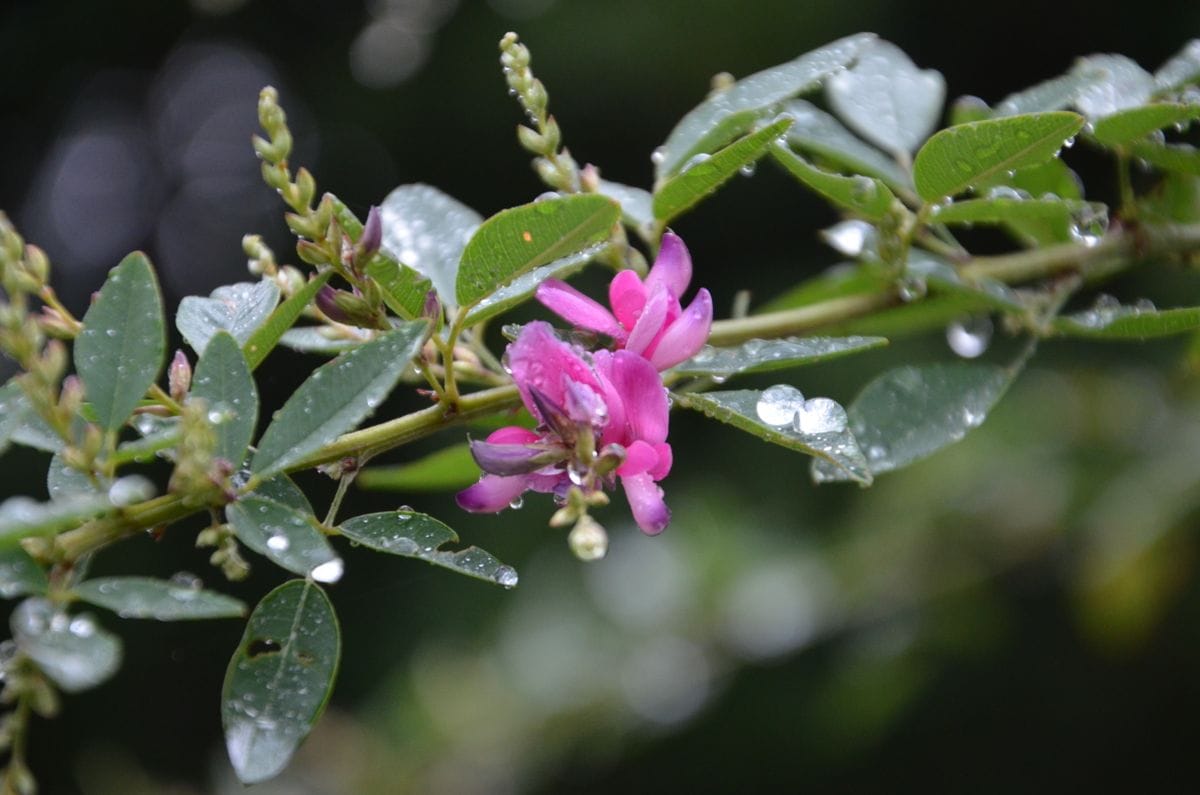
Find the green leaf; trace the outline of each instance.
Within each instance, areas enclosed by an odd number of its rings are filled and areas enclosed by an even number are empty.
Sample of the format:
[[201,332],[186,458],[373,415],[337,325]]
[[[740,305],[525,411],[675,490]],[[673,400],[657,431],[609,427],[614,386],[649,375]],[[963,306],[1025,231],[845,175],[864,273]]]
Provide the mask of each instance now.
[[331,695],[340,660],[341,640],[337,618],[324,591],[311,582],[292,580],[280,586],[265,596],[251,615],[241,641],[230,662],[223,685],[221,712],[229,758],[239,779],[247,785],[267,780],[281,772],[319,717]]
[[865,45],[875,40],[874,34],[859,34],[838,40],[789,62],[746,77],[725,90],[712,94],[682,118],[655,154],[656,181],[660,182],[677,171],[696,154],[712,152],[724,146],[747,131],[760,118],[780,102],[816,88],[828,77],[854,60]]
[[508,588],[516,587],[519,575],[513,568],[502,563],[489,553],[475,546],[458,551],[441,550],[442,545],[459,542],[457,534],[443,523],[425,514],[402,510],[391,512],[368,514],[352,518],[341,525],[340,530],[350,540],[377,551],[417,559]]
[[1014,192],[1012,197],[1002,193],[1000,189],[993,189],[986,198],[960,201],[941,206],[933,213],[931,220],[945,224],[1003,224],[1008,226],[1029,243],[1065,242],[1071,239],[1077,227],[1077,219],[1083,216],[1107,215],[1107,208],[1100,204],[1065,200],[1058,198],[1023,198]]
[[289,507],[309,516],[314,514],[311,504],[303,492],[290,477],[284,474],[280,474],[259,484],[252,494],[256,496],[265,498]]
[[359,473],[355,483],[361,488],[369,490],[419,492],[457,490],[473,484],[479,478],[479,469],[471,454],[469,445],[464,443],[441,449],[419,459],[404,464],[368,468]]
[[105,479],[98,484],[93,482],[87,474],[75,468],[66,465],[60,452],[53,455],[47,471],[47,489],[51,500],[59,500],[68,498],[75,495],[86,494],[107,493],[108,483]]
[[[398,315],[406,320],[420,317],[428,293],[432,288],[432,282],[407,265],[400,264],[382,248],[368,259],[363,269],[381,288],[384,302]],[[364,228],[362,223],[342,201],[331,194],[327,194],[331,200],[335,217],[341,227],[355,243],[359,242]]]
[[917,154],[914,163],[914,177],[918,193],[928,202],[958,194],[1000,173],[1038,164],[1055,157],[1063,145],[1080,130],[1084,122],[1083,118],[1073,113],[1058,111],[1016,116],[970,123],[942,130],[929,139]]
[[1023,191],[1031,196],[1046,198],[1044,194],[1051,194],[1059,198],[1077,200],[1082,198],[1081,182],[1078,176],[1060,159],[1055,158],[1033,166],[1017,169],[1010,174],[1006,172],[999,173],[975,186],[977,193],[985,188],[989,189],[1000,186],[1010,187],[1019,191]]
[[890,190],[879,180],[860,175],[851,177],[827,172],[810,164],[786,146],[776,143],[770,147],[771,155],[789,173],[803,184],[837,206],[870,220],[878,221],[887,215],[895,199]]
[[904,158],[916,150],[936,127],[945,98],[945,80],[936,70],[919,70],[904,52],[889,42],[876,40],[863,50],[854,65],[831,76],[827,85],[827,95],[834,111],[854,130],[866,139],[886,150]]
[[430,279],[444,305],[455,306],[455,289],[457,274],[465,247],[484,219],[477,212],[436,188],[423,184],[399,186],[385,198],[380,208],[383,232],[382,247],[392,257]]
[[804,100],[793,100],[786,105],[784,112],[794,120],[793,126],[788,130],[787,139],[791,146],[821,158],[849,172],[878,178],[894,190],[912,191],[911,178],[894,160],[860,139],[844,127],[836,118]]
[[226,516],[236,535],[247,547],[264,556],[286,570],[311,577],[316,580],[330,583],[339,581],[345,566],[328,542],[315,517],[282,503],[251,494],[226,507]]
[[1078,110],[1090,119],[1095,120],[1125,109],[1138,106],[1147,102],[1156,88],[1154,78],[1134,61],[1122,55],[1098,54],[1077,59],[1073,72],[1091,75],[1093,79],[1082,84],[1076,92],[1073,103]]
[[706,345],[693,357],[668,371],[677,375],[714,377],[724,379],[738,374],[764,372],[817,363],[884,346],[888,343],[884,337],[793,337],[767,340],[753,339],[736,346],[719,348]]
[[246,344],[258,329],[269,319],[279,300],[279,289],[273,280],[263,279],[256,283],[239,283],[218,287],[208,297],[188,296],[181,300],[176,316],[176,325],[182,336],[197,353],[204,354],[211,338],[220,331],[226,331],[240,344]]
[[198,363],[192,383],[190,397],[203,399],[206,403],[217,442],[213,455],[236,466],[241,464],[252,436],[258,413],[259,400],[256,386],[241,349],[233,337],[221,330],[212,337]]
[[111,504],[105,494],[73,494],[63,499],[40,503],[28,497],[16,496],[0,502],[0,549],[12,547],[22,538],[51,535],[78,525],[90,518],[111,508]]
[[[804,453],[827,462],[831,468],[844,473],[845,477],[869,486],[872,477],[862,452],[853,435],[846,430],[818,433],[802,433],[790,424],[776,425],[763,420],[759,407],[764,404],[764,390],[736,390],[704,393],[674,393],[675,404],[702,412],[707,416],[778,445]],[[799,411],[804,403],[798,401],[794,408]]]
[[1154,75],[1154,79],[1159,91],[1170,91],[1179,89],[1188,84],[1200,80],[1200,39],[1192,39],[1183,47],[1181,51],[1164,63]]
[[306,326],[292,328],[285,332],[280,340],[280,344],[288,348],[299,352],[306,353],[335,355],[352,349],[362,344],[365,340],[341,337],[331,338],[324,333],[325,326]]
[[1110,146],[1117,146],[1138,140],[1155,131],[1200,117],[1200,104],[1156,103],[1118,111],[1095,122],[1092,131],[1092,137],[1100,143]]
[[1167,171],[1200,176],[1200,149],[1186,144],[1167,144],[1150,141],[1139,141],[1130,145],[1130,152],[1134,157]]
[[275,309],[265,323],[257,329],[243,345],[243,352],[250,370],[256,369],[279,342],[281,338],[292,326],[334,273],[331,269],[314,276],[299,290]]
[[1101,299],[1093,308],[1083,312],[1057,317],[1053,324],[1055,330],[1063,335],[1102,339],[1114,339],[1137,340],[1173,335],[1192,331],[1200,327],[1200,307],[1192,307],[1157,310],[1151,305],[1122,306],[1111,299],[1105,300]]
[[600,178],[598,185],[599,193],[617,201],[621,206],[622,221],[636,232],[644,240],[650,242],[654,237],[655,220],[652,207],[653,197],[649,191]]
[[505,286],[479,300],[468,312],[463,322],[463,328],[468,328],[498,315],[528,300],[544,280],[551,278],[565,279],[581,270],[590,262],[604,254],[611,247],[607,240],[523,274]]
[[767,126],[731,144],[711,155],[700,154],[688,161],[678,173],[658,185],[654,194],[653,211],[660,224],[665,225],[715,191],[742,169],[752,164],[762,156],[772,142],[783,134],[792,123],[790,117],[784,116]]
[[239,600],[223,594],[155,578],[130,576],[97,578],[83,582],[71,589],[75,596],[91,604],[111,610],[123,618],[145,618],[166,621],[240,617],[246,615],[246,605]]
[[[847,409],[850,430],[864,451],[872,476],[900,468],[925,458],[963,438],[968,431],[981,424],[1015,377],[1016,370],[982,363],[955,363],[901,367],[888,371],[870,382]],[[844,472],[814,461],[813,476],[818,482],[846,479]]]
[[395,385],[424,341],[428,326],[425,321],[411,321],[317,368],[296,390],[274,417],[261,437],[251,470],[262,476],[281,472],[355,427],[379,405]]
[[607,238],[620,216],[620,206],[606,197],[592,194],[550,198],[502,211],[485,221],[466,246],[459,266],[456,295],[460,307],[469,307],[508,284],[526,272],[581,251]]
[[1103,72],[1094,68],[1074,71],[1042,82],[1016,93],[1010,95],[995,105],[994,117],[1005,117],[1061,110],[1072,105],[1080,91],[1085,87],[1100,82],[1103,78]]
[[121,662],[121,641],[100,627],[86,614],[68,615],[46,599],[35,597],[23,601],[13,612],[10,622],[14,640],[20,650],[37,664],[38,668],[66,692],[80,692],[100,684],[115,673]]
[[106,430],[113,431],[121,426],[154,382],[163,364],[166,352],[165,325],[161,294],[150,262],[140,251],[129,255],[111,271],[99,294],[83,318],[83,329],[75,341],[74,358],[76,370],[85,387],[86,396],[95,411],[98,423]]
[[49,581],[45,571],[33,558],[20,547],[0,550],[0,598],[9,599],[23,595],[42,595],[49,589]]

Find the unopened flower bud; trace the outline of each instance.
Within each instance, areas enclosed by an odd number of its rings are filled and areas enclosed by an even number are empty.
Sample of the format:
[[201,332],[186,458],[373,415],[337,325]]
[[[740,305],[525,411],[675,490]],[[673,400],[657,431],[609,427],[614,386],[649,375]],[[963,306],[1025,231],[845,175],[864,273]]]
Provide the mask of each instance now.
[[25,248],[25,261],[27,269],[40,285],[46,283],[49,275],[49,261],[47,256],[42,249],[34,245],[27,245]]
[[299,193],[299,203],[303,206],[310,206],[316,190],[316,184],[315,179],[307,168],[302,167],[296,172],[295,183]]
[[531,152],[537,154],[546,153],[549,148],[545,137],[532,128],[522,125],[517,125],[517,134],[518,140],[522,147]]
[[364,299],[351,293],[333,288],[325,284],[317,294],[316,305],[326,317],[337,322],[360,327],[371,328],[379,327],[378,315]]
[[568,543],[575,556],[582,561],[589,562],[601,559],[606,555],[608,544],[607,534],[603,527],[588,514],[581,516],[568,536]]
[[380,248],[382,241],[382,219],[380,209],[376,206],[371,206],[358,244],[362,256],[369,256],[375,253]]
[[440,302],[436,291],[430,290],[426,295],[422,311],[422,318],[434,321],[440,316],[441,310]]
[[299,240],[296,247],[297,254],[303,262],[313,265],[319,265],[328,264],[329,260],[329,256],[323,248],[316,244],[308,240]]
[[276,277],[276,282],[279,286],[282,293],[286,296],[290,296],[301,290],[306,285],[306,280],[303,274],[296,268],[292,266],[284,266],[278,270]]
[[56,309],[50,306],[43,306],[41,312],[37,317],[38,325],[45,334],[60,339],[73,339],[78,332],[78,323],[72,322],[66,318]]
[[582,168],[580,175],[581,188],[585,192],[598,192],[600,183],[600,173],[596,166],[589,163]]
[[186,396],[190,388],[192,375],[192,369],[186,355],[182,350],[177,350],[169,367],[168,376],[169,394],[175,401],[182,401]]
[[60,391],[59,404],[64,413],[72,416],[77,414],[82,405],[84,396],[83,384],[76,374],[72,374],[64,378]]

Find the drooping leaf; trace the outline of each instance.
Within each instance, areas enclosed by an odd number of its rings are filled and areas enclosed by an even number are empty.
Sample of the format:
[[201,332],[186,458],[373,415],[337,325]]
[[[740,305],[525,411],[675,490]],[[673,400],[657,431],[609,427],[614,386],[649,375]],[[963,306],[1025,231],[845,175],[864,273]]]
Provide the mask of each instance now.
[[831,76],[827,83],[827,95],[833,109],[855,132],[884,149],[904,157],[916,150],[937,125],[945,97],[945,80],[936,70],[919,70],[903,51],[889,42],[877,40],[866,47],[852,66]]
[[319,717],[330,696],[339,665],[341,648],[340,629],[331,604],[321,588],[311,582],[292,580],[269,592],[252,613],[241,641],[230,662],[223,685],[221,710],[228,755],[241,782],[251,784],[269,779],[281,772]]
[[43,595],[49,587],[49,581],[45,571],[33,558],[20,547],[0,550],[0,598],[9,599],[23,595]]
[[340,337],[332,338],[324,334],[321,327],[317,326],[294,327],[285,332],[280,340],[280,344],[297,352],[335,355],[354,348],[362,344],[365,340]]
[[1159,91],[1170,91],[1178,89],[1190,83],[1200,81],[1200,39],[1191,39],[1180,51],[1165,62],[1154,75],[1154,79]]
[[110,508],[111,504],[106,494],[82,494],[76,493],[63,499],[42,503],[24,496],[15,496],[0,502],[0,549],[12,547],[22,538],[51,535],[74,526]]
[[704,393],[675,393],[674,398],[676,405],[699,411],[710,417],[778,445],[804,453],[827,462],[830,467],[865,485],[870,484],[872,476],[862,452],[853,435],[847,429],[813,434],[802,433],[789,423],[777,425],[763,420],[759,407],[764,401],[764,392],[757,390],[735,390]]
[[827,172],[810,164],[786,146],[777,143],[770,146],[771,155],[790,174],[803,184],[837,206],[870,220],[880,221],[889,211],[895,199],[892,193],[880,180],[860,175],[852,177]]
[[1149,100],[1156,87],[1153,77],[1132,60],[1125,56],[1112,54],[1097,54],[1078,59],[1072,71],[1089,75],[1094,78],[1083,83],[1076,92],[1073,103],[1076,108],[1091,120],[1096,120],[1122,110],[1142,105]]
[[244,282],[218,287],[208,297],[188,296],[181,300],[176,316],[176,325],[182,336],[198,354],[203,354],[211,338],[219,331],[226,331],[241,345],[246,344],[271,315],[279,300],[279,288],[273,280],[263,279],[255,283]]
[[33,597],[17,606],[10,619],[13,638],[20,650],[37,664],[38,668],[66,692],[79,692],[95,686],[109,678],[119,667],[122,655],[120,640],[100,627],[86,614],[69,615],[45,598]]
[[332,276],[333,270],[328,270],[314,276],[299,290],[275,309],[265,323],[258,328],[243,345],[243,352],[250,370],[256,369],[279,342],[282,337],[293,325],[307,306],[314,300],[316,295]]
[[1185,333],[1200,328],[1200,307],[1192,307],[1157,310],[1151,305],[1140,305],[1124,306],[1112,301],[1099,301],[1092,309],[1056,318],[1053,324],[1055,330],[1063,335],[1103,339],[1117,339],[1138,340]]
[[1155,103],[1121,110],[1096,121],[1093,126],[1092,137],[1100,143],[1110,146],[1117,146],[1138,140],[1157,130],[1195,119],[1200,117],[1200,104]]
[[150,262],[140,251],[129,255],[111,271],[99,294],[83,318],[83,329],[75,341],[74,358],[76,370],[84,385],[87,399],[95,411],[98,423],[106,430],[115,430],[121,426],[153,383],[163,364],[166,350],[165,325],[161,294]]
[[678,173],[658,185],[653,197],[653,214],[663,226],[715,191],[742,169],[751,165],[765,153],[768,146],[785,132],[792,123],[791,117],[784,116],[769,125],[721,149],[712,155],[698,154],[686,163]]
[[[864,453],[871,473],[876,475],[914,463],[963,438],[968,431],[981,424],[1015,377],[1015,369],[980,363],[956,363],[900,367],[886,372],[869,383],[847,409],[850,429]],[[844,472],[820,462],[814,462],[813,475],[817,482],[846,479]]]
[[254,473],[264,476],[282,471],[356,426],[380,404],[391,390],[420,348],[428,327],[424,321],[411,321],[321,366],[301,384],[274,417],[262,436],[252,466]]
[[236,466],[241,464],[252,436],[257,419],[259,400],[256,386],[241,349],[233,337],[224,331],[219,331],[210,340],[196,367],[190,396],[205,400],[217,440],[214,455]]
[[1001,224],[1009,226],[1021,237],[1034,243],[1064,242],[1071,239],[1078,217],[1106,212],[1104,205],[1053,198],[1023,198],[1018,195],[1010,196],[993,190],[986,198],[959,201],[939,207],[932,217],[935,222],[954,225]]
[[844,127],[836,118],[804,100],[794,100],[786,104],[784,112],[795,120],[787,135],[788,143],[793,147],[817,156],[852,173],[878,178],[894,190],[912,190],[911,178],[894,160],[860,139]]
[[509,284],[520,276],[534,269],[579,252],[607,238],[612,228],[620,219],[620,206],[607,197],[587,194],[545,199],[502,211],[485,221],[466,246],[459,267],[456,294],[459,306],[468,307]]
[[71,589],[75,596],[91,604],[111,610],[123,618],[145,618],[166,621],[240,617],[246,615],[246,604],[227,595],[165,580],[133,576],[92,578]]
[[763,372],[822,362],[887,345],[887,339],[879,337],[791,337],[776,339],[753,339],[732,347],[715,347],[707,345],[691,358],[668,371],[678,375],[726,378],[739,374]]
[[322,582],[337,582],[344,571],[343,563],[328,542],[314,516],[273,500],[251,494],[226,507],[226,515],[237,537],[249,548],[263,555],[286,570],[311,577]]
[[383,232],[383,249],[399,262],[410,267],[430,280],[443,304],[454,306],[456,298],[455,288],[457,273],[464,248],[484,219],[477,212],[436,188],[423,184],[412,184],[399,186],[387,196],[380,207]]
[[444,448],[411,462],[389,466],[369,467],[358,474],[356,486],[368,490],[418,492],[457,490],[473,484],[479,478],[479,469],[470,452],[470,445],[465,443]]
[[1200,149],[1187,144],[1168,144],[1151,141],[1139,141],[1130,145],[1130,152],[1134,157],[1167,171],[1200,176]]
[[341,525],[340,530],[346,537],[366,547],[390,554],[414,558],[507,588],[516,587],[519,575],[513,568],[502,563],[489,553],[475,546],[458,551],[441,550],[444,545],[460,541],[457,534],[443,523],[425,514],[403,510],[391,512],[368,514],[352,518]]
[[1084,121],[1077,113],[1055,112],[1021,115],[970,123],[942,130],[929,139],[917,154],[914,163],[914,178],[918,193],[927,201],[935,201],[944,197],[956,195],[1000,173],[1038,164],[1054,157],[1065,143],[1082,128]]
[[525,273],[474,304],[463,321],[463,328],[468,328],[505,312],[531,298],[540,284],[550,278],[565,279],[581,270],[590,262],[603,255],[609,249],[609,243],[604,241]]
[[825,79],[854,60],[865,45],[876,39],[873,34],[859,34],[838,40],[787,63],[751,75],[738,81],[728,89],[712,94],[682,118],[655,154],[657,183],[675,173],[696,154],[713,152],[743,134],[765,113],[779,102],[814,89]]
[[655,221],[652,207],[653,197],[649,191],[607,180],[601,179],[599,183],[599,193],[617,201],[621,206],[622,221],[630,227],[644,240],[652,240]]

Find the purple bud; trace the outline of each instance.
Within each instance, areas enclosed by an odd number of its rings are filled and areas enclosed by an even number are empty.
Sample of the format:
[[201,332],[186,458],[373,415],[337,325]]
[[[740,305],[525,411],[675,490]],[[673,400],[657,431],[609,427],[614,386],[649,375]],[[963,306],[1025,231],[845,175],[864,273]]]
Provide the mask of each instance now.
[[316,297],[316,306],[329,318],[337,322],[347,322],[348,318],[337,304],[337,297],[339,291],[332,287],[325,285],[319,291]]
[[489,474],[504,476],[527,474],[563,460],[567,454],[563,450],[523,444],[499,444],[472,440],[469,445],[472,456],[483,471]]
[[190,389],[192,370],[187,357],[182,350],[177,350],[169,367],[168,375],[169,394],[175,401],[182,401]]
[[439,298],[435,290],[430,290],[425,297],[422,313],[423,318],[431,320],[436,320],[440,313],[441,309]]
[[529,385],[528,390],[531,398],[540,415],[542,421],[549,430],[560,438],[567,444],[573,444],[578,431],[576,424],[563,408],[557,404],[538,388]]
[[382,240],[382,223],[380,209],[376,206],[370,206],[366,222],[359,242],[359,246],[363,254],[369,256],[380,248]]

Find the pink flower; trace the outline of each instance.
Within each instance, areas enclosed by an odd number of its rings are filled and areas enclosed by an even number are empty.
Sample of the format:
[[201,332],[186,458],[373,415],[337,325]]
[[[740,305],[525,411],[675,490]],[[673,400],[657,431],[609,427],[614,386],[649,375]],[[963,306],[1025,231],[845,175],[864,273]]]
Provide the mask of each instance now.
[[666,443],[669,413],[667,393],[656,370],[644,357],[626,350],[600,351],[590,355],[557,337],[547,322],[533,322],[524,327],[507,351],[508,366],[525,405],[539,423],[536,431],[514,426],[497,429],[483,442],[472,442],[472,454],[485,473],[479,482],[456,495],[459,506],[471,512],[498,512],[515,501],[527,490],[554,494],[561,502],[574,485],[587,491],[602,489],[620,479],[638,526],[649,535],[663,531],[671,517],[657,482],[669,473],[672,462],[671,446]]
[[712,299],[707,289],[700,289],[689,306],[683,309],[680,300],[691,279],[692,267],[690,256],[682,240],[669,231],[663,236],[659,253],[644,282],[631,270],[622,271],[615,276],[609,287],[610,310],[560,280],[548,279],[538,287],[536,298],[551,310],[576,326],[604,334],[614,339],[618,347],[644,357],[660,371],[686,360],[699,351],[709,335],[713,316]]

